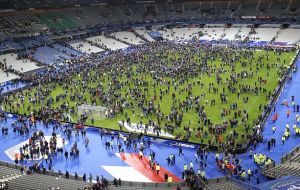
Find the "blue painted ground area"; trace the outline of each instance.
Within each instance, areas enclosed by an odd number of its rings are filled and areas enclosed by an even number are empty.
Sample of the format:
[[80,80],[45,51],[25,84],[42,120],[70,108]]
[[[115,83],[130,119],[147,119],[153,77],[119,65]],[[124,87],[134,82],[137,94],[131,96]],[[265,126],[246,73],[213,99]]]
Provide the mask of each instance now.
[[[71,173],[77,172],[80,175],[92,173],[94,175],[102,175],[110,179],[114,178],[107,171],[102,168],[104,166],[129,166],[114,154],[119,152],[117,146],[117,137],[114,138],[114,150],[106,150],[104,143],[111,140],[111,135],[103,135],[102,141],[98,129],[87,129],[87,136],[90,141],[87,149],[85,146],[84,140],[81,136],[77,137],[73,134],[71,139],[64,145],[64,150],[70,151],[72,146],[76,141],[80,152],[80,158],[76,160],[66,161],[63,155],[56,157],[53,162],[53,169],[57,171],[60,170],[63,172],[67,170]],[[157,161],[159,164],[174,173],[175,175],[180,176],[183,169],[183,163],[189,163],[191,159],[188,158],[194,158],[195,148],[183,148],[184,156],[176,158],[176,165],[168,168],[166,158],[172,153],[178,155],[178,146],[170,144],[174,144],[176,143],[168,140],[155,140],[151,138],[151,143],[150,148],[145,150],[145,155],[151,154],[149,153],[155,150]],[[6,161],[13,163],[15,162],[4,152],[7,150],[27,140],[29,137],[21,137],[17,134],[14,134],[12,128],[12,123],[16,122],[17,118],[14,117],[8,118],[6,122],[4,121],[1,122],[1,127],[6,126],[9,128],[8,136],[1,136],[0,139],[0,159]],[[52,132],[52,124],[47,128],[39,121],[36,129],[30,129],[30,133],[31,135],[34,131],[43,130],[45,136],[50,136]],[[67,139],[67,138],[60,130],[57,134],[61,137]],[[134,152],[133,148],[125,149],[125,152],[131,153]],[[25,165],[29,166],[31,165],[36,161],[31,161]],[[47,164],[43,161],[38,160],[39,163],[44,164],[47,168]],[[144,142],[148,142],[147,138]],[[124,141],[118,140],[122,143]]]

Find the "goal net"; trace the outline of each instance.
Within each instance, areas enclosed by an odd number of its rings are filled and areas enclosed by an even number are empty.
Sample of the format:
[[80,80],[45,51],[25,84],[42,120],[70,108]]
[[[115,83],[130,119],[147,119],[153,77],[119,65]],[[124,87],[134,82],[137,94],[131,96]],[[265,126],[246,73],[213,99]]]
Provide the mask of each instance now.
[[83,104],[84,105],[78,106],[78,116],[82,119],[88,119],[86,118],[97,120],[102,120],[106,118],[107,113],[108,109],[105,107],[99,106],[95,106]]

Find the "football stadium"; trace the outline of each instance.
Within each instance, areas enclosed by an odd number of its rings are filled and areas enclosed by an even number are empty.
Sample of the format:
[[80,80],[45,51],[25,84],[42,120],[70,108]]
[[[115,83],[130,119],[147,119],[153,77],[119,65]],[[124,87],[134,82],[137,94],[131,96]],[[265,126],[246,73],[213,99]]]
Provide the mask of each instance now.
[[300,0],[0,0],[0,190],[295,190],[300,189],[300,114],[300,60]]

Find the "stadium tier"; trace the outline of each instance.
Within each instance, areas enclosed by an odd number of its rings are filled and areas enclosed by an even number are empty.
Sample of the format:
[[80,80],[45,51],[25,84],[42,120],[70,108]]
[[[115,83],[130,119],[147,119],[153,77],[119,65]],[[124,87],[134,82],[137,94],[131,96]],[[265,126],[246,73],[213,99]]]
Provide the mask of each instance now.
[[300,188],[299,142],[300,134],[299,57],[300,37],[300,2],[296,0],[193,0],[155,0],[151,1],[131,0],[46,0],[0,0],[0,190],[143,190],[245,190],[291,190]]

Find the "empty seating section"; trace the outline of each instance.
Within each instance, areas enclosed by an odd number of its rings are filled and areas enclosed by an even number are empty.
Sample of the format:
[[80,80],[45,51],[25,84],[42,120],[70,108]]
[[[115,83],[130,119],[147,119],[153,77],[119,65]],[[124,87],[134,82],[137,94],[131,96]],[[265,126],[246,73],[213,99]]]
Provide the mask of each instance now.
[[41,68],[37,66],[36,63],[31,61],[27,59],[22,60],[18,58],[17,54],[6,54],[4,55],[0,55],[0,62],[5,65],[5,68],[10,69],[16,70],[17,71],[23,73],[35,70]]
[[[289,13],[287,10],[288,5],[290,10],[294,8],[293,13],[298,13],[299,11],[297,0],[291,1],[291,4],[285,3],[288,1],[271,1],[259,1],[259,7],[258,4],[258,0],[250,1],[243,1],[230,1],[230,5],[227,1],[200,2],[190,2],[182,1],[174,3],[142,4],[135,4],[135,1],[130,1],[131,3],[127,7],[123,5],[105,6],[98,6],[97,8],[102,15],[109,15],[106,17],[102,16],[102,20],[108,17],[115,17],[113,13],[118,13],[122,16],[126,15],[125,20],[131,17],[136,19],[169,18],[195,17],[199,15],[216,16],[223,16],[225,19],[228,15],[233,14],[239,17],[239,16],[268,15],[281,16]],[[15,8],[19,8],[23,9],[44,7],[51,8],[57,8],[58,3],[62,7],[80,5],[80,8],[87,6],[100,4],[104,2],[110,3],[110,1],[92,0],[73,0],[69,1],[53,0],[44,1],[22,0],[14,0]],[[109,11],[102,11],[103,7]],[[115,9],[121,10],[119,12]],[[165,0],[160,2],[166,2]]]
[[222,39],[227,40],[234,40],[236,39],[236,35],[237,35],[240,29],[241,28],[233,27],[231,28],[226,28],[224,32],[225,32],[225,33]]
[[296,152],[296,154],[292,157],[291,161],[296,162],[294,163],[300,164],[300,152]]
[[49,0],[45,2],[41,1],[23,0],[15,0],[16,8],[22,8],[22,10],[28,10],[28,8],[39,8],[37,7],[57,8],[57,5],[64,6],[71,6],[62,10],[58,9],[49,9],[45,11],[36,10],[32,11],[12,11],[0,13],[0,36],[9,33],[21,34],[44,29],[46,25],[48,29],[59,30],[70,29],[79,27],[83,27],[100,24],[108,24],[132,22],[137,22],[143,20],[163,20],[173,18],[177,19],[184,18],[196,18],[203,17],[203,19],[218,18],[240,18],[241,16],[268,15],[283,15],[285,16],[291,14],[286,10],[287,6],[294,7],[293,14],[299,20],[299,4],[294,1],[289,5],[284,1],[274,1],[265,3],[257,0],[253,1],[229,1],[198,2],[162,3],[154,4],[150,3],[138,4],[133,3],[126,5],[120,4],[112,6],[91,6],[87,7],[83,6],[74,7],[73,5],[88,5],[104,2],[99,0],[90,0],[86,1],[80,0],[65,1]]
[[0,69],[0,84],[11,80],[19,78],[17,75],[9,72],[6,72]]
[[78,190],[78,189],[82,190],[87,187],[89,186],[89,184],[85,182],[76,180],[69,180],[61,178],[58,178],[51,176],[36,174],[31,174],[29,175],[23,175],[15,179],[9,181],[8,186],[9,190],[22,190],[27,189],[29,190],[34,188],[36,190],[49,190],[47,189],[54,187],[56,190],[59,186],[59,189],[66,190]]
[[195,27],[192,27],[188,28],[175,28],[173,29],[174,35],[175,40],[177,41],[181,41],[190,40],[194,38],[198,39],[199,37],[199,33],[200,29]]
[[150,36],[146,30],[142,29],[135,29],[135,30],[138,34],[142,36],[146,39],[151,42],[155,40]]
[[288,175],[295,176],[300,176],[300,164],[298,163],[293,163],[293,162],[291,163],[281,164],[272,168],[269,169],[264,172],[264,173],[267,177],[274,178],[280,178],[284,176],[290,176]]
[[73,57],[79,57],[83,55],[81,52],[73,50],[69,48],[56,43],[52,45],[53,47],[54,48],[60,51],[65,53],[66,54],[71,55]]
[[61,12],[54,12],[56,13],[48,12],[50,13],[37,14],[38,19],[46,25],[47,25],[49,29],[59,30],[63,30],[67,28],[74,28],[78,26],[71,20],[71,19]]
[[247,3],[245,4],[239,4],[242,6],[239,6],[239,10],[237,11],[238,13],[239,14],[247,16],[259,15],[260,11],[255,9],[257,8],[257,2],[251,1],[247,1]]
[[[224,26],[211,26],[210,28],[208,24],[208,27],[202,28],[192,28],[188,27],[184,28],[175,28],[171,29],[161,28],[157,28],[156,30],[161,33],[163,38],[169,40],[181,41],[190,40],[194,37],[200,40],[243,40],[247,39],[251,41],[263,41],[270,42],[275,39],[275,42],[281,42],[294,43],[300,41],[300,36],[296,34],[300,33],[300,29],[295,29],[291,28],[285,29],[280,29],[280,27],[270,26],[270,27],[262,25],[260,28],[252,29],[246,25],[234,25],[230,28],[224,28]],[[141,33],[143,31],[138,31]]]
[[245,26],[244,27],[240,27],[240,28],[237,34],[236,39],[238,40],[242,40],[242,41],[246,39],[246,37],[247,39],[251,30],[252,29]]
[[25,48],[22,46],[24,45],[19,44],[21,43],[16,43],[15,41],[9,40],[10,41],[6,41],[4,42],[8,48],[12,48],[18,50]]
[[217,40],[221,39],[221,38],[225,33],[225,28],[223,27],[210,27],[212,28],[205,27],[202,31],[203,35],[198,39],[203,40]]
[[161,33],[162,37],[167,40],[174,41],[175,40],[174,37],[173,30],[171,29],[157,29],[158,32]]
[[70,42],[70,46],[74,49],[76,49],[78,51],[89,54],[92,53],[97,53],[102,51],[104,50],[96,46],[94,46],[89,43],[82,41],[76,41],[74,42]]
[[109,34],[119,40],[124,41],[131,44],[136,45],[142,44],[145,43],[143,40],[136,36],[133,32],[122,31],[120,32],[116,32]]
[[8,46],[4,43],[0,42],[0,51],[5,50],[7,47]]
[[15,41],[21,45],[21,47],[26,49],[31,48],[38,46],[40,46],[50,43],[52,43],[52,40],[49,39],[45,36],[37,36],[39,37],[30,38],[26,38],[19,40]]
[[94,43],[99,44],[101,46],[105,46],[110,49],[113,50],[121,49],[129,47],[130,46],[114,39],[106,37],[102,35],[98,36],[96,36],[88,38],[86,40],[91,42]]
[[128,7],[132,15],[131,17],[133,17],[133,18],[137,16],[143,16],[144,18],[145,11],[144,7],[140,5],[136,4],[129,4]]
[[255,34],[253,34],[249,35],[249,40],[258,41],[266,41],[268,42],[273,40],[273,39],[276,35],[279,30],[279,28],[256,28],[255,30]]
[[295,43],[300,40],[300,29],[288,28],[286,29],[281,29],[278,34],[277,39],[276,37],[275,42],[285,42],[291,44]]
[[295,149],[281,158],[281,164],[276,166],[274,165],[270,165],[269,167],[265,167],[262,172],[264,175],[270,178],[280,178],[284,176],[299,176],[300,178],[300,147],[296,147]]
[[228,181],[223,181],[219,183],[214,183],[208,184],[208,188],[205,189],[209,190],[244,190],[244,188],[232,182]]
[[5,12],[0,12],[0,36],[4,36],[12,34],[26,34],[34,31],[32,26],[37,23],[38,23],[38,20],[31,14],[27,11],[3,11]]
[[74,57],[57,49],[49,47],[50,46],[43,46],[43,47],[36,48],[38,49],[34,52],[33,56],[35,60],[44,64],[51,65],[55,63],[61,63],[67,60],[74,58]]
[[0,166],[0,183],[2,179],[3,180],[7,178],[9,178],[13,176],[17,176],[20,175],[20,171],[16,169],[11,168],[3,166]]

